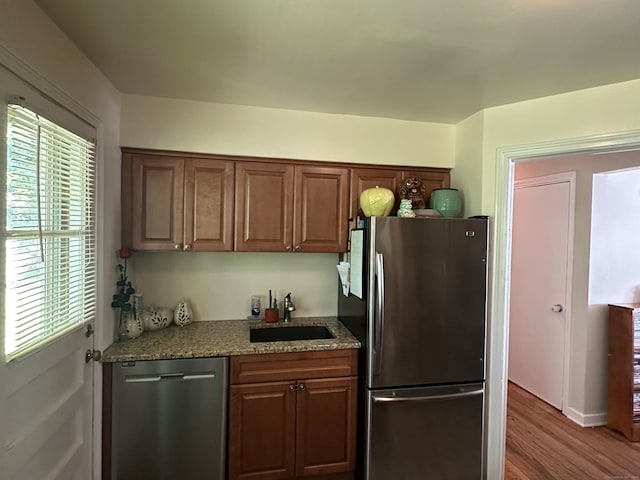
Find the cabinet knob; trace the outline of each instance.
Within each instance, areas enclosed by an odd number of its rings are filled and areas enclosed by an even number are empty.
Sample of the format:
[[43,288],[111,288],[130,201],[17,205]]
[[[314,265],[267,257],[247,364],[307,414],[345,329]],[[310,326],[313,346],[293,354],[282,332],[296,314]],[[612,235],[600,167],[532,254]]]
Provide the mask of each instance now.
[[294,249],[295,251],[299,251],[301,250],[301,246],[300,245],[296,245]]
[[305,390],[305,385],[302,383],[298,385],[299,390]]
[[190,250],[192,247],[192,245],[190,244],[185,244],[184,247],[185,252],[186,250]]
[[291,245],[287,245],[286,248],[287,251],[291,251],[292,249]]
[[175,244],[174,247],[175,250],[180,250],[182,249],[182,245],[180,244]]
[[295,384],[291,384],[289,387],[290,390],[293,391],[297,389],[298,387],[299,386]]

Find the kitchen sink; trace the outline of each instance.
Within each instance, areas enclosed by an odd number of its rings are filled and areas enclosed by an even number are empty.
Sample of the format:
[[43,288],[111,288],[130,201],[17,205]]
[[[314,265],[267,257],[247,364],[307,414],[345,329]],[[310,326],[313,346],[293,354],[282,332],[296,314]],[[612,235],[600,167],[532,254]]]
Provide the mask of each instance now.
[[335,338],[333,334],[324,326],[282,326],[284,327],[260,328],[255,328],[250,330],[250,342],[267,342],[290,341],[326,339]]

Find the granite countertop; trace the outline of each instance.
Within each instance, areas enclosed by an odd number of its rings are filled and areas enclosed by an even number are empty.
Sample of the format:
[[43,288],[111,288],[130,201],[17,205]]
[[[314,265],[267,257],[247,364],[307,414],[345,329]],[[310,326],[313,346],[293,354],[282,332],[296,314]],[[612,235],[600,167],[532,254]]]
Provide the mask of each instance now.
[[[285,325],[281,322],[270,324],[261,321],[247,320],[200,321],[181,327],[173,325],[160,331],[145,332],[139,337],[112,344],[103,353],[102,362],[134,361],[239,355],[345,349],[360,348],[360,343],[341,322],[334,317],[296,318]],[[335,337],[331,339],[250,343],[248,331],[252,328],[269,328],[285,326],[322,325],[327,327]]]

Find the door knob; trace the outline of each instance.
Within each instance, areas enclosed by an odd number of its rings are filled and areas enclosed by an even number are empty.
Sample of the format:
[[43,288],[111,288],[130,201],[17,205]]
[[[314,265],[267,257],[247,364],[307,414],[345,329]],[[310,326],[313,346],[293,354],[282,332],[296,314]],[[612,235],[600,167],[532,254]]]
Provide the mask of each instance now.
[[96,362],[100,360],[102,356],[102,352],[99,350],[91,350],[91,349],[86,351],[85,356],[85,363],[89,363],[92,360],[96,361]]
[[556,313],[561,312],[564,310],[563,306],[560,304],[556,304],[552,306],[551,310]]

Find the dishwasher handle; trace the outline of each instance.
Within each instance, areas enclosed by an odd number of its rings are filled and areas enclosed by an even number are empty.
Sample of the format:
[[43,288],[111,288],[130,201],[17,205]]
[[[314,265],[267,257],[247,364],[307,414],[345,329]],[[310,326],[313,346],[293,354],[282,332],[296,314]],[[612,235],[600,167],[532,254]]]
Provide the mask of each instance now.
[[187,374],[180,372],[176,373],[159,374],[149,375],[131,375],[125,377],[125,383],[144,383],[177,380],[183,380],[187,381],[198,380],[213,379],[216,377],[215,372],[208,372]]

